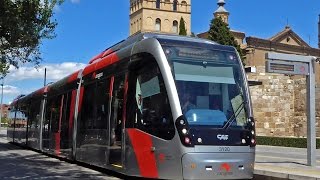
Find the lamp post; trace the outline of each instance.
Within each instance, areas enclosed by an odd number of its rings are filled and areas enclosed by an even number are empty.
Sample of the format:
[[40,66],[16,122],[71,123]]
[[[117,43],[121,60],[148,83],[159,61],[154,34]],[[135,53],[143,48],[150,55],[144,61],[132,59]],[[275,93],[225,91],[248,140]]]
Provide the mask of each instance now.
[[1,86],[1,100],[0,115],[0,129],[1,127],[1,123],[3,112],[3,89],[4,81],[4,77],[0,78],[2,79],[2,83],[0,84]]

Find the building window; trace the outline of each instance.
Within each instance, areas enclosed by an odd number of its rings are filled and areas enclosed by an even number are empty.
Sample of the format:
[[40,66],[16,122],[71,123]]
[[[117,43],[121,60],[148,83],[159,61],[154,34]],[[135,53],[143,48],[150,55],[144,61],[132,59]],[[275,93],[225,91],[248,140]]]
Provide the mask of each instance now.
[[173,2],[173,11],[177,11],[177,6],[178,2],[179,1],[175,0]]
[[142,19],[140,17],[139,25],[139,29],[142,30]]
[[174,33],[178,33],[178,23],[175,19],[175,21],[173,21],[172,32]]
[[156,32],[157,31],[161,31],[161,21],[158,17],[156,20],[155,27]]
[[156,8],[159,9],[160,9],[160,0],[157,0],[156,3]]

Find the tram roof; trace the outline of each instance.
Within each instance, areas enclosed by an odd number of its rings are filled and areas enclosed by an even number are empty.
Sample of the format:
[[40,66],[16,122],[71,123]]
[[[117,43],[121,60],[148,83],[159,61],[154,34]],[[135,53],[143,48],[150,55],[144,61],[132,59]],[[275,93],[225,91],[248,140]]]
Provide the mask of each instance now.
[[[228,46],[221,45],[213,41],[212,41],[205,39],[195,37],[183,36],[167,34],[153,33],[148,32],[144,33],[140,33],[129,37],[125,40],[121,41],[110,47],[95,57],[90,60],[89,64],[94,63],[94,60],[95,61],[124,48],[142,40],[147,39],[153,38],[162,41],[171,42],[169,43],[187,42],[191,44],[194,43],[213,45],[222,49],[227,50],[231,50],[232,47]],[[42,95],[47,92],[51,90],[48,90],[52,88],[57,88],[62,85],[68,83],[75,81],[78,77],[79,70],[73,73],[73,74],[69,75],[62,79],[52,84],[48,85],[45,87],[39,89],[25,96],[21,96],[16,98],[14,102],[11,104],[15,104],[18,100],[29,99],[36,96]]]
[[101,53],[94,57],[89,61],[89,64],[93,63],[96,60],[106,56],[121,49],[133,44],[133,43],[141,41],[145,39],[154,38],[160,40],[166,40],[180,42],[185,41],[183,42],[198,43],[214,45],[217,45],[221,47],[227,47],[230,51],[229,46],[224,46],[217,43],[213,41],[207,40],[209,39],[204,39],[196,37],[184,36],[168,34],[153,33],[149,32],[144,32],[146,33],[142,33],[136,34],[131,36],[126,39],[119,42],[106,49]]

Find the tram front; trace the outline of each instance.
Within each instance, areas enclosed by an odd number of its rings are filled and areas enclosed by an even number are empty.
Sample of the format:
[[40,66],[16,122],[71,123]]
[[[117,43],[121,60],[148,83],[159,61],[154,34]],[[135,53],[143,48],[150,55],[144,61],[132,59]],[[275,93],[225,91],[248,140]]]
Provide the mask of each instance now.
[[247,82],[241,60],[233,47],[224,46],[208,43],[191,43],[185,42],[181,43],[167,40],[160,41],[164,51],[170,64],[177,88],[182,114],[175,122],[181,142],[184,146],[182,161],[183,175],[184,179],[247,179],[253,176],[255,149],[255,126],[251,108],[251,104]]

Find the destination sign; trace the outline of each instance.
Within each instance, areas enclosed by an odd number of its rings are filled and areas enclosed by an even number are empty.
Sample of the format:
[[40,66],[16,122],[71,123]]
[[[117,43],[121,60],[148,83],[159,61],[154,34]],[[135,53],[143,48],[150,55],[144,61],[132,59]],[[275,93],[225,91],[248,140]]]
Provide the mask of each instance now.
[[308,63],[300,62],[294,62],[278,60],[269,60],[271,59],[267,60],[266,68],[266,72],[273,73],[285,74],[296,75],[309,75],[309,67]]

